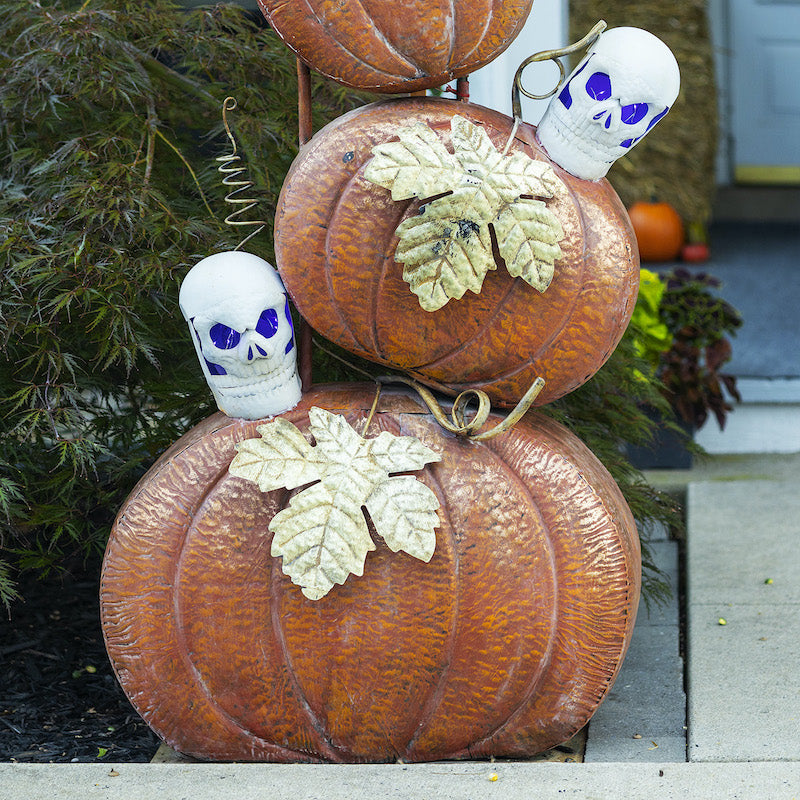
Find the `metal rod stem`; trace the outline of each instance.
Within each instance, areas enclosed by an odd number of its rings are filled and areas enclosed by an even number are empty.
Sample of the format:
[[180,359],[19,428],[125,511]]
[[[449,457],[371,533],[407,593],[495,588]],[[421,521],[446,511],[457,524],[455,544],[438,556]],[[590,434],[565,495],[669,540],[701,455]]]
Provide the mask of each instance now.
[[[298,58],[297,63],[298,91],[298,137],[300,146],[304,145],[313,137],[313,127],[311,105],[311,73],[309,67]],[[302,391],[307,392],[311,387],[313,382],[312,375],[312,362],[313,350],[312,343],[313,329],[301,315],[299,322],[297,335],[298,357],[298,371],[301,381]]]

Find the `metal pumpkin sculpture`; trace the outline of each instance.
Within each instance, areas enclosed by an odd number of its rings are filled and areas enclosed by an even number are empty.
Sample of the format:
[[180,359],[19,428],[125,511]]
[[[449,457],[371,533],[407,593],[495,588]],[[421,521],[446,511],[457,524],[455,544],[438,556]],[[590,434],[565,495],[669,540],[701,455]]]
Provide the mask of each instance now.
[[316,71],[344,85],[384,93],[410,92],[439,86],[454,78],[465,76],[488,63],[505,50],[521,30],[534,0],[338,0],[259,0],[259,5],[271,25],[288,46]]
[[[290,296],[313,328],[337,344],[367,359],[403,369],[422,382],[452,394],[477,386],[499,405],[514,406],[537,376],[547,382],[536,404],[547,403],[582,385],[605,363],[627,327],[638,293],[639,263],[635,240],[625,209],[608,181],[581,181],[551,162],[535,138],[535,128],[478,105],[434,98],[409,98],[368,105],[341,117],[319,132],[300,152],[284,182],[275,221],[276,262]],[[416,193],[388,188],[392,174],[403,170],[417,177]]]
[[[201,758],[280,761],[383,761],[530,755],[566,740],[586,723],[613,681],[629,643],[639,592],[639,545],[635,524],[615,483],[593,454],[573,435],[553,421],[531,412],[511,430],[485,442],[456,437],[444,431],[417,398],[405,390],[385,390],[365,431],[376,387],[350,384],[311,389],[296,408],[278,418],[310,436],[319,409],[341,417],[369,443],[415,438],[436,458],[411,478],[438,500],[434,554],[425,561],[391,549],[391,525],[355,506],[344,508],[368,525],[373,546],[360,577],[348,579],[313,602],[285,575],[287,557],[274,558],[276,520],[314,489],[261,491],[254,481],[235,476],[230,468],[264,423],[214,415],[185,435],[149,471],[121,509],[105,557],[101,593],[104,634],[121,685],[142,717],[172,748]],[[319,548],[337,551],[334,529]],[[317,448],[326,444],[316,429]]]
[[[596,457],[567,429],[524,406],[546,382],[540,404],[583,384],[611,354],[632,314],[638,288],[638,256],[627,213],[603,175],[606,149],[592,149],[593,174],[568,156],[585,129],[566,112],[592,106],[578,91],[601,103],[603,132],[619,124],[640,126],[607,146],[615,158],[663,116],[650,96],[599,97],[614,85],[640,90],[625,61],[619,81],[610,38],[584,61],[598,67],[572,76],[540,138],[530,125],[469,103],[414,97],[368,105],[333,122],[303,147],[284,183],[275,224],[276,259],[283,285],[269,264],[238,250],[204,259],[185,278],[180,301],[201,365],[221,411],[187,432],[151,467],[120,510],[107,547],[101,583],[101,617],[108,653],[122,687],[145,721],[174,749],[199,758],[283,762],[358,762],[533,755],[566,740],[585,725],[612,685],[630,642],[640,591],[640,547],[635,523],[618,487]],[[492,60],[519,31],[531,0],[258,0],[272,25],[299,56],[339,82],[391,93],[436,85]],[[482,394],[476,417],[467,423],[465,393],[454,401],[450,426],[426,388],[383,390],[357,383],[300,388],[295,368],[295,339],[283,287],[316,330],[360,356],[401,369],[446,394],[481,388],[499,405],[518,407],[508,415],[490,414]],[[643,41],[625,28],[624,41]]]

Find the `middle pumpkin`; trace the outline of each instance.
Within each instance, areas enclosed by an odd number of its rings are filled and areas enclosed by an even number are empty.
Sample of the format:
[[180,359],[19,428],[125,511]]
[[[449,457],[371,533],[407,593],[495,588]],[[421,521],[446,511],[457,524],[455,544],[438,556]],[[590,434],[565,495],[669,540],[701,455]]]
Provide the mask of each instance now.
[[[620,340],[632,313],[638,290],[639,258],[626,210],[608,182],[576,179],[551,162],[535,138],[535,128],[522,122],[513,133],[514,120],[498,112],[464,102],[418,97],[380,102],[355,110],[322,129],[301,150],[284,182],[275,219],[276,264],[301,315],[323,336],[359,356],[406,371],[424,383],[453,395],[467,388],[482,388],[498,406],[514,406],[538,376],[547,381],[536,405],[552,401],[583,384],[602,366]],[[461,288],[439,301],[435,310],[425,310],[416,280],[419,265],[409,265],[409,253],[420,239],[434,253],[453,244],[473,267],[471,245],[481,250],[484,274],[466,276]],[[547,175],[539,193],[523,180],[517,193],[483,210],[485,226],[468,216],[460,220],[458,193],[485,180],[487,196],[505,192],[504,158],[515,164],[509,171]],[[548,279],[540,279],[511,262],[509,239],[521,237],[543,256]],[[424,170],[413,196],[379,177],[392,173],[392,158],[404,169],[411,151],[411,171]],[[443,219],[436,206],[444,198],[453,210],[450,221],[440,224],[450,240],[427,236],[428,218]],[[463,170],[462,185],[439,186],[436,174],[458,174]],[[421,265],[430,279],[442,285],[437,264],[429,260]],[[411,237],[399,247],[398,233]]]

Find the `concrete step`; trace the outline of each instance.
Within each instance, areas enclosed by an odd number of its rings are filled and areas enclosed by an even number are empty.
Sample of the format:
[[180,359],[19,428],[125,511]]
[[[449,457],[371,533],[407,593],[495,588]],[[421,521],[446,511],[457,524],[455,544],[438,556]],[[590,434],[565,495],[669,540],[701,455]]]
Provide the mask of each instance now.
[[680,654],[680,618],[678,606],[678,544],[663,538],[652,543],[654,561],[670,580],[674,595],[668,605],[648,607],[642,599],[629,651],[615,683],[606,699],[590,720],[584,759],[586,763],[607,762],[681,762],[686,761],[686,726],[683,659]]
[[782,481],[744,480],[693,483],[689,486],[687,507],[688,685],[689,760],[707,762],[800,761],[800,624],[800,478]]
[[715,420],[711,418],[693,437],[709,454],[766,453],[791,453],[800,452],[800,378],[770,379],[738,378],[737,385],[743,402],[734,404],[734,411],[728,415],[724,430],[720,430]]
[[494,800],[562,800],[567,797],[582,800],[787,800],[799,796],[800,764],[767,762],[741,763],[607,763],[603,764],[439,762],[414,765],[370,765],[158,764],[60,764],[54,765],[0,764],[0,791],[4,800],[142,800],[190,798],[196,800],[362,800],[378,797],[388,800],[461,800],[490,798]]

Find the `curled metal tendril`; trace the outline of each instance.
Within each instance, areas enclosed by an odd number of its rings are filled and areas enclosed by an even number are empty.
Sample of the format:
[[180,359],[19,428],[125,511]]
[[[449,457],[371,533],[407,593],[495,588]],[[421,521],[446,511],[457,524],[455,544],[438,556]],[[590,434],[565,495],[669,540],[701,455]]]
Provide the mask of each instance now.
[[[397,375],[375,377],[379,384],[395,382],[401,382],[414,388],[439,424],[451,433],[478,441],[491,439],[508,430],[523,417],[545,385],[545,380],[538,376],[531,386],[516,406],[500,423],[486,431],[481,431],[491,412],[491,404],[487,394],[480,389],[468,389],[457,396],[453,404],[449,419],[432,392],[413,379]],[[468,418],[468,408],[473,401],[478,405],[471,418]]]
[[257,206],[257,200],[251,197],[239,197],[253,186],[253,182],[243,177],[246,168],[240,164],[241,158],[238,154],[236,141],[231,131],[227,117],[227,112],[234,110],[237,106],[237,100],[230,96],[225,98],[222,105],[222,115],[224,127],[232,147],[231,153],[217,157],[215,161],[222,162],[217,170],[224,175],[222,184],[227,187],[235,187],[225,196],[225,201],[236,208],[224,219],[225,223],[232,226],[258,226],[233,249],[238,250],[250,239],[262,231],[267,224],[265,220],[245,220],[240,218],[252,209]]
[[[584,49],[592,44],[608,26],[604,20],[600,20],[595,25],[581,40],[563,48],[541,51],[527,58],[518,68],[514,78],[512,89],[512,109],[514,118],[521,118],[521,102],[520,93],[531,99],[537,100],[546,99],[555,94],[566,76],[565,68],[559,57]],[[522,71],[532,62],[552,60],[558,65],[560,72],[560,77],[555,87],[546,94],[538,95],[528,92],[521,84]]]

